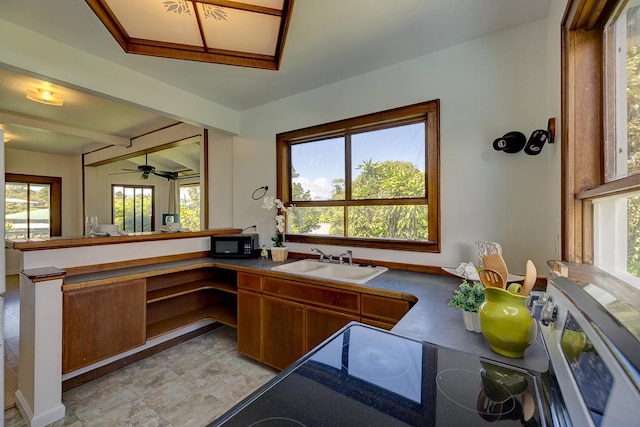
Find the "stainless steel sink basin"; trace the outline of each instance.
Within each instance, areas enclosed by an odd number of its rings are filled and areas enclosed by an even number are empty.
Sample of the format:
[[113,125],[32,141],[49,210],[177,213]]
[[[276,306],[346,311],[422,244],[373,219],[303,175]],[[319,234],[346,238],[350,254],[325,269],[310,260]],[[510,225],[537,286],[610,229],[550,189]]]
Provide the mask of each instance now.
[[373,267],[369,266],[365,267],[354,265],[331,263],[324,263],[317,260],[305,259],[302,260],[272,267],[271,270],[292,274],[321,279],[359,284],[363,284],[388,270],[388,268],[379,266]]

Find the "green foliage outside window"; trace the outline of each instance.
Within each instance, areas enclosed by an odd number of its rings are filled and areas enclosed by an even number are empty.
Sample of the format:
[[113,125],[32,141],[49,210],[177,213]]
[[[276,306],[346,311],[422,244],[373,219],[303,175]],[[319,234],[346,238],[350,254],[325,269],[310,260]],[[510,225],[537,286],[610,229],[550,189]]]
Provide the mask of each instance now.
[[120,230],[130,232],[148,232],[154,230],[153,221],[153,188],[140,186],[113,186],[113,222]]
[[[410,205],[393,204],[393,199],[412,197],[424,197],[425,174],[409,162],[391,160],[375,162],[370,159],[355,168],[361,172],[352,182],[351,200],[389,199],[388,205],[348,206],[347,235],[359,237],[403,239],[426,239],[428,235],[427,206],[422,204]],[[345,236],[343,213],[343,208],[329,207],[309,207],[296,210],[295,215],[291,222],[292,233],[310,233],[320,228],[321,224],[329,224],[328,235]],[[335,179],[330,200],[345,200],[345,184],[343,179]],[[303,201],[311,199],[310,192],[299,183],[293,183],[293,200]]]
[[[627,76],[627,149],[628,155],[627,170],[629,175],[640,171],[640,45],[630,45],[627,50],[627,62],[626,66]],[[629,196],[627,200],[627,271],[634,276],[640,277],[640,196]]]
[[200,230],[200,185],[186,185],[180,187],[180,219],[181,227],[191,230]]

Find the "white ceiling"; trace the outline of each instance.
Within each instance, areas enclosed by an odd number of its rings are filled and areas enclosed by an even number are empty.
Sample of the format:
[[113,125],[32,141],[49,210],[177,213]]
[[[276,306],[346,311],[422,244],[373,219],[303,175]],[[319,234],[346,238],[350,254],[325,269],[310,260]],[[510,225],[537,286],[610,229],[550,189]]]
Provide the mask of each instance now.
[[[546,18],[551,0],[398,0],[384,2],[380,0],[295,0],[280,70],[272,71],[125,54],[85,2],[77,0],[57,0],[44,5],[42,0],[1,0],[0,5],[0,18],[174,86],[235,110],[241,111],[355,76],[529,22]],[[130,138],[176,121],[117,102],[69,88],[58,91],[67,99],[75,99],[69,106],[57,107],[34,103],[25,99],[25,90],[36,83],[35,79],[2,68],[0,57],[0,122],[14,139],[5,146],[35,151],[80,154],[109,144],[109,136]],[[42,121],[41,125],[33,124],[34,119]]]

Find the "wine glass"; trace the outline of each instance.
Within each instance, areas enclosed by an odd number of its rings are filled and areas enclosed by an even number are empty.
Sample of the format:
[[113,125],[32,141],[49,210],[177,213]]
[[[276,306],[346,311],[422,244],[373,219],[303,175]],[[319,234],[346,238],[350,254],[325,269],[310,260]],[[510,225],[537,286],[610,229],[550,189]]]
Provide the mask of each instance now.
[[97,216],[90,216],[86,217],[86,230],[89,236],[93,236],[95,231],[96,231],[98,224],[98,220]]

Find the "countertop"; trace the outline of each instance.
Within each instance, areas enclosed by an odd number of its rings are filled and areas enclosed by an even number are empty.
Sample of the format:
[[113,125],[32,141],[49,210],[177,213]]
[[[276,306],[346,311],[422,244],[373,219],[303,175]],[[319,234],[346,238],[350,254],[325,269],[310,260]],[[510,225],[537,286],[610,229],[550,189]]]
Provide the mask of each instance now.
[[5,240],[5,248],[23,251],[29,251],[55,249],[114,244],[155,241],[162,240],[204,237],[221,234],[231,234],[240,233],[242,229],[228,228],[221,228],[198,231],[178,232],[147,232],[133,233],[123,236],[56,236],[44,239]]
[[[446,274],[440,275],[395,270],[391,269],[362,285],[345,284],[345,288],[365,290],[370,288],[397,295],[411,295],[417,298],[417,302],[392,330],[394,333],[426,342],[478,355],[492,360],[538,372],[546,372],[549,367],[549,361],[539,331],[535,342],[527,349],[523,358],[519,359],[508,358],[493,352],[482,334],[466,331],[460,310],[448,306],[448,301],[462,279]],[[221,267],[232,266],[237,270],[254,271],[269,275],[273,274],[271,267],[282,264],[268,260],[254,259],[212,259],[213,264]],[[294,279],[302,276],[286,275]],[[295,262],[295,258],[286,262]],[[279,271],[278,276],[284,276]],[[306,282],[309,278],[303,278]]]

